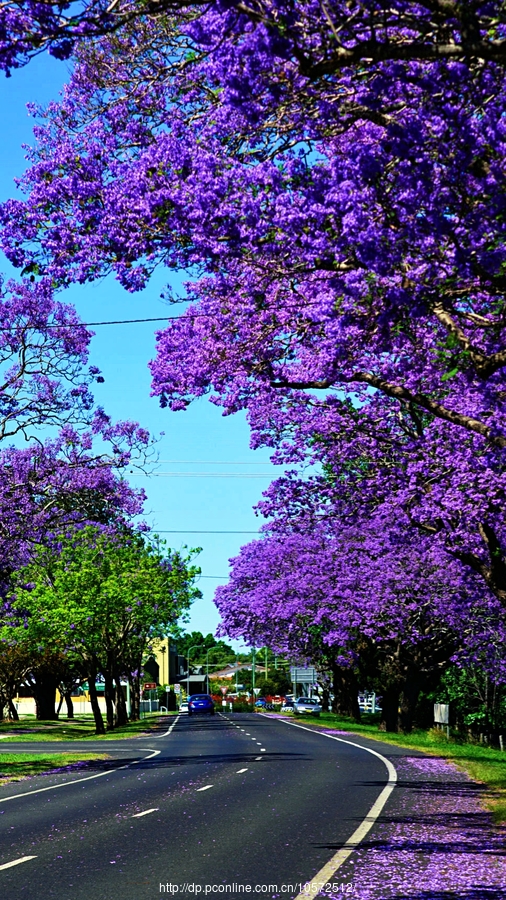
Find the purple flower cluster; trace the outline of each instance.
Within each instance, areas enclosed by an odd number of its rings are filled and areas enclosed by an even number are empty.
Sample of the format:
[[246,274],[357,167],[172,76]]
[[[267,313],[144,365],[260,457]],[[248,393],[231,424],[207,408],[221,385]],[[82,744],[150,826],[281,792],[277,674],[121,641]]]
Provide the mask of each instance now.
[[[92,280],[112,271],[130,292],[145,285],[157,264],[189,271],[186,313],[158,334],[157,358],[151,363],[154,395],[173,410],[185,409],[194,398],[207,395],[228,414],[246,411],[254,445],[272,447],[275,461],[294,467],[268,489],[258,509],[270,520],[260,541],[244,549],[234,562],[231,584],[218,590],[217,599],[227,632],[352,671],[359,662],[407,686],[457,660],[483,667],[496,681],[504,680],[506,583],[505,452],[506,90],[504,78],[505,17],[501,3],[398,3],[393,10],[371,0],[352,4],[266,0],[250,7],[234,3],[170,4],[164,17],[148,6],[139,17],[132,3],[114,5],[115,27],[103,18],[103,4],[86,4],[72,26],[61,18],[63,32],[76,38],[84,22],[89,29],[77,49],[73,73],[60,101],[39,111],[29,169],[19,183],[23,196],[1,206],[2,247],[36,289]],[[19,13],[18,4],[6,4],[2,14]],[[51,41],[51,22],[38,28]]]

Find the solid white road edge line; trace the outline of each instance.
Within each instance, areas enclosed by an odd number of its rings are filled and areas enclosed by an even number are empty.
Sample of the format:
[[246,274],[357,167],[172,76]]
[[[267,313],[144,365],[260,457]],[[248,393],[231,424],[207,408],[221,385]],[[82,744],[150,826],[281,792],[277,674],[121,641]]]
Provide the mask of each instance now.
[[180,717],[180,714],[178,714],[169,728],[166,732],[156,736],[156,740],[162,737],[170,735]]
[[159,810],[159,808],[152,808],[136,814],[134,814],[130,817],[136,818],[137,817],[142,817]]
[[195,790],[198,792],[204,791],[209,789],[213,787],[214,786],[210,784]]
[[151,750],[148,748],[137,748],[143,750],[148,750],[151,755],[114,769],[112,768],[98,774],[65,782],[55,785],[21,793],[0,799],[0,803],[4,803],[14,799],[18,799],[24,797],[60,788],[66,786],[73,785],[102,777],[111,773],[122,770],[134,765],[148,760],[161,753],[159,750]]
[[[327,883],[332,880],[334,875],[365,837],[377,820],[390,796],[397,782],[397,772],[390,760],[374,750],[344,739],[308,728],[287,720],[286,724],[335,740],[342,743],[349,744],[373,755],[380,759],[387,768],[388,776],[387,783],[364,819],[342,848],[314,875],[311,881]],[[301,891],[293,900],[307,900],[308,894]],[[275,721],[285,721],[280,718]]]
[[29,856],[25,856],[17,859],[5,864],[0,865],[0,870],[4,870],[20,864],[33,859],[37,858],[34,854]]

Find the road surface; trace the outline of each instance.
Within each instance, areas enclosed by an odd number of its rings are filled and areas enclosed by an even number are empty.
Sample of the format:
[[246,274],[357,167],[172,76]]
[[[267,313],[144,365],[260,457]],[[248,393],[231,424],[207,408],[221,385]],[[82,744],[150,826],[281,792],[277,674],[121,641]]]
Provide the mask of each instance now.
[[[389,775],[382,759],[348,742],[326,739],[323,734],[260,715],[226,713],[212,717],[180,716],[170,729],[170,719],[152,736],[117,742],[0,744],[0,768],[2,752],[58,752],[82,749],[111,753],[115,760],[95,763],[84,771],[34,778],[0,787],[0,897],[4,900],[49,900],[150,900],[161,895],[242,897],[246,895],[295,898],[357,829],[385,787]],[[393,750],[376,744],[379,753]]]

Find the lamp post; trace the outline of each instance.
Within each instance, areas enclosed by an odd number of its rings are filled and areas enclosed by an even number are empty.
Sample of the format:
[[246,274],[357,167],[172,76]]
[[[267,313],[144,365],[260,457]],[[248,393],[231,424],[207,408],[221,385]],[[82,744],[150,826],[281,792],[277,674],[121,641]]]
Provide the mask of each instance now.
[[189,696],[189,680],[190,676],[189,667],[189,662],[191,650],[195,649],[196,648],[201,647],[200,643],[199,645],[193,645],[189,647],[187,654],[187,696]]

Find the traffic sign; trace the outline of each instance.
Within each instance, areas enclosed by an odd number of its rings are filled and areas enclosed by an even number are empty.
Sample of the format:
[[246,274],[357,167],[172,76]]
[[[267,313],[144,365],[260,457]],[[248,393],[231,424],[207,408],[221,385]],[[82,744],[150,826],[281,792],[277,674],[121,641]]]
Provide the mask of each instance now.
[[292,683],[297,684],[313,684],[317,681],[316,670],[314,667],[290,667],[290,675]]
[[155,690],[157,686],[156,683],[145,683],[143,686],[143,690]]
[[226,694],[228,690],[228,686],[221,686],[220,689],[223,695],[225,695]]

